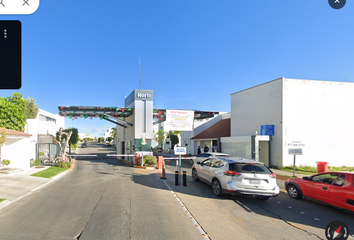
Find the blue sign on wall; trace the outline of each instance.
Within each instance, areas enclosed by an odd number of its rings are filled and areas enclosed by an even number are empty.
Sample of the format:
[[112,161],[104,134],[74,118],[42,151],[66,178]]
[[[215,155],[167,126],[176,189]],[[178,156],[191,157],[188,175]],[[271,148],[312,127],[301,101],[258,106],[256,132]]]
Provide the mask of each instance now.
[[274,134],[274,130],[275,126],[274,128],[275,125],[261,125],[261,135],[268,135],[273,136]]

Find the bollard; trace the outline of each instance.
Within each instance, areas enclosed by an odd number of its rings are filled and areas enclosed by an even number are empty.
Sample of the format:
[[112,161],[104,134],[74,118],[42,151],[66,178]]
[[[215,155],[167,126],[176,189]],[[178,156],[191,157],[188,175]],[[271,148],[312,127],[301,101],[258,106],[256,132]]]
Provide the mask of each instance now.
[[178,186],[178,178],[179,174],[178,176],[179,172],[177,171],[175,171],[175,185]]
[[187,186],[187,180],[186,171],[183,171],[183,186]]
[[165,168],[164,159],[162,163],[163,164],[162,171],[162,175],[161,179],[167,179],[165,176]]

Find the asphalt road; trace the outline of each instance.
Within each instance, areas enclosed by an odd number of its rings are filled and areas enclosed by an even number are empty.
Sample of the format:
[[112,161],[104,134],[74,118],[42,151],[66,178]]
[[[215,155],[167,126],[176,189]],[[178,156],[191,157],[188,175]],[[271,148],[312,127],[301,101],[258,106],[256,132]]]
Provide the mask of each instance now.
[[[326,239],[324,231],[327,224],[334,220],[341,220],[349,226],[350,232],[354,234],[354,214],[341,211],[334,208],[306,200],[296,200],[292,199],[282,192],[278,197],[263,201],[244,196],[230,196],[218,197],[214,196],[210,187],[203,183],[193,181],[190,176],[190,165],[185,159],[182,163],[182,169],[187,171],[187,187],[175,186],[174,182],[175,160],[166,161],[167,180],[160,179],[155,170],[147,170],[132,168],[120,160],[105,158],[107,153],[114,153],[114,149],[97,143],[89,143],[88,148],[80,149],[81,154],[94,154],[98,157],[83,157],[77,161],[74,171],[62,179],[0,213],[0,239],[30,239],[174,239],[309,239]],[[283,181],[278,180],[279,186],[283,188]],[[207,236],[201,234],[206,232]]]
[[[272,198],[266,201],[262,201],[248,196],[234,196],[228,195],[221,197],[217,197],[213,194],[210,186],[202,182],[194,182],[191,177],[191,166],[187,160],[182,160],[182,171],[187,171],[187,187],[177,186],[174,185],[174,175],[170,174],[167,181],[183,202],[212,239],[235,239],[235,236],[242,236],[246,239],[326,239],[325,234],[325,229],[327,224],[335,220],[339,220],[345,222],[349,228],[351,236],[347,239],[354,239],[354,214],[315,202],[308,200],[298,200],[290,198],[284,190],[284,180],[277,180],[278,185],[281,189],[281,193],[278,197]],[[177,170],[176,164],[176,160],[166,160],[166,168],[168,172],[172,173]],[[229,236],[225,236],[225,230]]]
[[[157,181],[154,174],[148,174],[144,171],[129,167],[121,161],[105,159],[105,160],[94,159],[92,160],[78,160],[73,172],[52,185],[14,205],[0,215],[0,239],[22,240],[57,239],[78,239],[82,240],[93,239],[97,240],[106,239],[204,239],[171,194],[162,181]],[[90,142],[87,149],[79,149],[84,153],[105,153],[107,148]]]

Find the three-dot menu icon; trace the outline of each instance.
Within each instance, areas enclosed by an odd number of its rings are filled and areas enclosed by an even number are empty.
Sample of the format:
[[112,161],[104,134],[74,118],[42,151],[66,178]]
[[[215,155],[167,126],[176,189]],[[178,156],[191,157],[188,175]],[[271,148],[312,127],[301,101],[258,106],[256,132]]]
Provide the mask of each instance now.
[[0,89],[17,89],[21,88],[21,80],[22,76],[21,69],[21,56],[22,52],[21,47],[21,21],[0,21],[0,82]]

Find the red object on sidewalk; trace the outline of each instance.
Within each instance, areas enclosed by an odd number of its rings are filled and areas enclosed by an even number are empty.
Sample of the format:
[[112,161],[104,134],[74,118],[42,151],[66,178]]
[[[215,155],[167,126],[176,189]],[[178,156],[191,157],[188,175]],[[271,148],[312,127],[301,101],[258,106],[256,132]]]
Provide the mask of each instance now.
[[319,173],[328,172],[328,162],[316,162],[317,164],[317,172]]
[[138,162],[138,161],[140,157],[140,153],[136,153],[135,160],[135,165],[139,165]]
[[159,156],[158,159],[158,169],[162,169],[162,174],[161,179],[166,179],[165,174],[165,163],[163,157],[164,156]]
[[68,153],[66,153],[65,156],[65,162],[68,162]]
[[164,161],[163,156],[158,156],[158,169],[163,169]]

